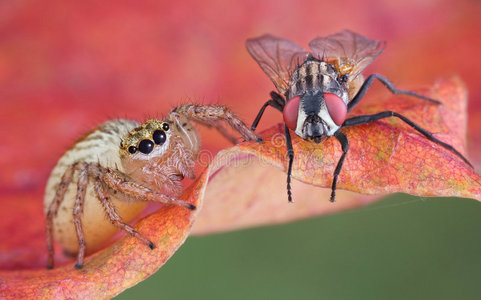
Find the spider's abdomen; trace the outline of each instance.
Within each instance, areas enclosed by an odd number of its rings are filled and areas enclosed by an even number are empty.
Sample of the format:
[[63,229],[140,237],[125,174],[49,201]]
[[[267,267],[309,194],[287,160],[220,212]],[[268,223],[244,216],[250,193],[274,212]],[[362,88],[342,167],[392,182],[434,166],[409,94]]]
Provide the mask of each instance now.
[[[94,163],[106,168],[118,169],[119,171],[124,172],[119,153],[119,146],[121,139],[131,130],[139,125],[137,122],[119,119],[106,122],[102,124],[73,144],[59,160],[51,173],[46,186],[44,201],[44,212],[47,213],[48,208],[55,196],[63,175],[68,168],[77,162]],[[103,209],[94,192],[91,177],[87,188],[83,211],[82,221],[88,252],[97,250],[111,236],[119,230],[111,224],[106,217]],[[76,253],[78,249],[78,242],[73,220],[72,213],[77,192],[78,170],[74,174],[72,183],[69,185],[63,201],[60,206],[57,215],[54,219],[54,237],[69,253]],[[110,195],[121,217],[127,222],[135,218],[145,206],[145,202],[136,201],[127,202],[116,199],[116,195]]]

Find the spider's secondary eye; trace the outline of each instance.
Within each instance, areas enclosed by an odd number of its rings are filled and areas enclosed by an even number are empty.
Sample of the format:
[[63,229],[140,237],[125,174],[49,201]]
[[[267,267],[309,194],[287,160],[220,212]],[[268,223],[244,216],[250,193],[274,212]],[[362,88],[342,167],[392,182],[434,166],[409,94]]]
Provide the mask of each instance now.
[[133,154],[137,151],[137,147],[133,146],[130,146],[128,149],[129,153]]
[[[153,138],[154,142],[158,145],[162,145],[166,140],[167,137],[166,136],[165,132],[161,130],[155,130],[153,134]],[[166,125],[165,122],[164,125]],[[164,128],[166,127],[164,126],[163,126]],[[168,128],[168,125],[167,126]]]
[[165,123],[163,123],[162,127],[164,131],[168,131],[169,129],[169,124]]
[[145,153],[143,154],[147,154],[149,153],[153,150],[154,144],[151,140],[147,139],[145,139],[140,142],[138,147],[140,152]]

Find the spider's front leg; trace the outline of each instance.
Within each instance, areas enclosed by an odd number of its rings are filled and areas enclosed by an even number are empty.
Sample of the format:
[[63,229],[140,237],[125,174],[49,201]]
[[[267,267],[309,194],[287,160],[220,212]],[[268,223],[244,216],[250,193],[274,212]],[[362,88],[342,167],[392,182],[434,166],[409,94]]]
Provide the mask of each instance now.
[[[259,141],[261,140],[253,131],[249,129],[243,121],[227,107],[218,105],[205,105],[185,104],[177,107],[172,110],[171,113],[176,113],[185,117],[190,120],[206,124],[210,124],[219,130],[221,134],[225,135],[225,131],[219,129],[219,125],[213,125],[220,121],[225,121],[247,141]],[[230,141],[231,138],[227,137]]]
[[102,184],[102,180],[100,178],[96,178],[94,185],[94,188],[98,198],[102,205],[107,215],[112,224],[118,228],[126,232],[132,236],[138,239],[143,243],[151,249],[155,248],[155,244],[141,234],[133,227],[123,221],[109,196],[107,188]]
[[[90,163],[81,165],[77,186],[77,193],[73,210],[73,218],[79,246],[75,268],[79,269],[83,267],[87,244],[86,243],[81,218],[83,214],[83,208],[87,187],[89,183],[89,179],[92,178],[95,195],[100,202],[110,222],[116,227],[126,232],[139,240],[151,249],[155,248],[154,243],[140,233],[132,226],[123,221],[111,199],[112,192],[118,192],[133,200],[142,201],[154,201],[169,204],[173,204],[185,207],[191,210],[195,209],[194,205],[167,195],[163,194],[137,183],[121,172],[116,170],[103,167],[98,164]],[[71,176],[72,171],[67,171],[65,176],[67,181]],[[49,266],[53,264],[53,254],[51,259],[49,256]],[[69,169],[75,170],[76,166]],[[63,189],[58,192],[62,193]]]
[[151,249],[155,248],[154,243],[140,233],[132,226],[123,221],[111,199],[111,191],[119,192],[129,198],[139,201],[154,201],[169,204],[173,204],[193,210],[196,208],[194,205],[167,195],[163,194],[137,183],[121,172],[113,169],[105,168],[97,164],[88,164],[79,177],[77,193],[74,209],[74,223],[76,228],[79,245],[79,251],[77,257],[76,268],[82,268],[86,249],[84,234],[82,229],[81,218],[86,187],[88,183],[88,177],[93,178],[94,191],[104,210],[108,218],[113,225],[121,230],[138,239]]
[[110,188],[115,191],[117,191],[133,199],[140,201],[153,201],[168,204],[172,204],[187,208],[192,211],[196,209],[195,205],[185,201],[177,199],[168,195],[156,191],[133,181],[124,174],[118,171],[104,168],[99,166],[95,172],[96,176],[100,178],[102,182],[106,184]]

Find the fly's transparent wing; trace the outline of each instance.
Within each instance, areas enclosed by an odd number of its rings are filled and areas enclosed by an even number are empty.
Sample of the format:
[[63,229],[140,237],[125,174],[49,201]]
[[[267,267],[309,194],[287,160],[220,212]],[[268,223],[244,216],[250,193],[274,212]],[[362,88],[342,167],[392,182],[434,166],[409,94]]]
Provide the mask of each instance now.
[[339,33],[325,37],[318,37],[311,41],[309,45],[315,57],[322,59],[334,64],[342,76],[343,74],[349,75],[349,80],[354,80],[368,65],[372,63],[379,54],[384,50],[385,42],[383,41],[370,40],[360,35],[348,30],[344,30]]
[[290,78],[297,65],[302,64],[307,57],[308,52],[298,45],[290,41],[270,35],[264,35],[260,37],[247,40],[246,45],[248,51],[257,62],[262,69],[271,79],[280,93],[284,94],[288,86]]

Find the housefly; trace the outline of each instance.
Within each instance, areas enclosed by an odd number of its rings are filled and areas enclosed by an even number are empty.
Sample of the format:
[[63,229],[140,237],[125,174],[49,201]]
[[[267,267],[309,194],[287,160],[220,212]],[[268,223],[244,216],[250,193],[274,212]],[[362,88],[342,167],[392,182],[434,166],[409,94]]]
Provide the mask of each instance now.
[[246,45],[250,54],[273,82],[277,90],[270,93],[271,98],[263,105],[253,123],[250,129],[255,130],[267,106],[271,106],[283,113],[287,149],[289,161],[287,175],[287,188],[288,200],[292,202],[292,196],[290,183],[294,153],[289,129],[301,138],[319,143],[325,138],[334,136],[340,142],[342,154],[334,171],[330,201],[335,202],[336,183],[349,147],[348,139],[341,128],[359,125],[390,117],[397,117],[435,143],[451,151],[472,167],[468,160],[452,146],[437,139],[429,132],[405,117],[393,111],[385,111],[378,113],[347,118],[347,114],[356,106],[376,79],[382,83],[394,94],[402,94],[412,96],[436,105],[442,104],[440,102],[411,91],[399,90],[389,81],[381,75],[371,74],[365,80],[361,72],[379,56],[385,47],[385,42],[370,40],[351,31],[345,30],[336,34],[316,38],[309,43],[310,52],[290,41],[270,35],[264,35],[260,37],[247,40]]

